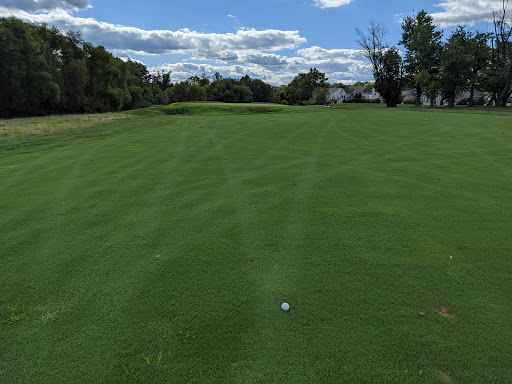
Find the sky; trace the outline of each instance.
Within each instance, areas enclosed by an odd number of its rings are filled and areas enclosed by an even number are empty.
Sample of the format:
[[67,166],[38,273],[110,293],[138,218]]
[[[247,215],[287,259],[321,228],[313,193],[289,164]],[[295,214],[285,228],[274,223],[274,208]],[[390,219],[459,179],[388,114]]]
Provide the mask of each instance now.
[[357,28],[364,31],[371,19],[384,24],[388,30],[387,41],[396,47],[401,37],[401,21],[404,17],[413,16],[422,9],[433,16],[434,21],[447,37],[456,25],[468,25],[471,30],[492,31],[492,11],[502,9],[502,0],[257,0],[191,0],[187,1],[155,0],[0,0],[0,17],[14,16],[28,21],[48,23],[62,30],[80,30],[85,41],[104,46],[117,57],[139,61],[145,64],[151,72],[171,72],[172,82],[184,80],[191,76],[212,75],[217,72],[226,77],[240,78],[246,74],[253,78],[258,78],[274,85],[287,84],[299,73],[315,68],[326,74],[330,83],[341,82],[351,84],[357,81],[372,81],[372,74],[367,62],[361,54],[355,41]]

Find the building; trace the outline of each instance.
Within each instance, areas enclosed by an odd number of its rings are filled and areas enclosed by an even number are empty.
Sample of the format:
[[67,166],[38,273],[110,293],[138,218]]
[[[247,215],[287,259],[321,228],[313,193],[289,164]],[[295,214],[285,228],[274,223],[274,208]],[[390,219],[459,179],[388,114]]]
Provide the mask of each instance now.
[[327,88],[327,92],[326,99],[328,104],[338,104],[356,97],[360,94],[362,98],[372,100],[376,99],[380,97],[379,93],[374,88],[365,86],[357,86],[353,88]]
[[342,88],[327,88],[327,94],[326,96],[327,104],[339,104],[343,102],[347,97],[346,89]]
[[353,97],[356,97],[356,95],[361,94],[362,98],[371,100],[380,97],[380,95],[376,92],[375,88],[374,88],[367,86],[361,86],[359,85],[352,88],[352,93]]

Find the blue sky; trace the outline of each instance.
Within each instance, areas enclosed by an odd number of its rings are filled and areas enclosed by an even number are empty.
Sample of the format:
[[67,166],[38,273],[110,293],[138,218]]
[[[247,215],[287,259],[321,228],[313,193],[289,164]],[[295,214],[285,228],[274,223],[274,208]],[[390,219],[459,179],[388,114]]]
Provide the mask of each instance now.
[[102,45],[118,57],[141,61],[152,71],[172,71],[172,81],[183,80],[191,76],[219,72],[225,76],[238,78],[246,74],[276,85],[288,83],[296,74],[315,67],[325,73],[331,82],[340,81],[351,83],[360,80],[372,80],[372,74],[354,41],[356,28],[364,29],[370,19],[381,22],[389,28],[388,41],[395,46],[399,42],[401,33],[400,20],[423,9],[432,14],[436,23],[448,35],[452,27],[458,24],[467,24],[481,30],[491,30],[492,11],[502,7],[502,0],[417,0],[413,1],[351,0],[271,0],[219,1],[191,0],[187,1],[157,0],[0,0],[0,17],[13,16],[57,26],[63,30],[80,30],[85,40],[97,45]]

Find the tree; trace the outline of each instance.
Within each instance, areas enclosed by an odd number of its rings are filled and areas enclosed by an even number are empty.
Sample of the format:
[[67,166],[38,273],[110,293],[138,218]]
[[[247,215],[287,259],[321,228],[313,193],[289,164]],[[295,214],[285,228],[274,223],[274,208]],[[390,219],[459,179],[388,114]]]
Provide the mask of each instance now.
[[248,76],[250,75],[246,75],[240,79],[240,84],[247,86],[251,91],[253,95],[253,101],[258,102],[272,102],[273,93],[272,86],[266,83],[259,79],[252,79]]
[[286,85],[280,85],[280,86],[274,89],[273,91],[273,95],[272,102],[278,104],[282,104],[283,102],[288,103],[287,98],[288,90],[288,86]]
[[313,91],[312,97],[310,100],[310,104],[319,105],[323,105],[327,104],[327,91],[325,87],[321,87],[319,88],[315,88]]
[[[436,30],[432,17],[422,10],[414,17],[408,17],[403,20],[402,25],[402,40],[398,43],[406,48],[405,57],[405,72],[409,82],[416,88],[416,105],[419,106],[422,92],[425,87],[433,88],[433,84],[420,84],[419,80],[416,76],[423,71],[427,71],[429,80],[434,83],[438,80],[437,76],[439,72],[440,60],[440,56],[442,48],[441,40],[442,36],[442,32]],[[422,75],[423,80],[426,77]]]
[[249,87],[248,87],[244,85],[238,85],[238,84],[233,86],[233,101],[239,103],[249,103],[253,102],[253,94]]
[[457,94],[465,89],[469,87],[469,80],[471,76],[472,56],[470,40],[473,36],[463,27],[459,25],[449,38],[443,49],[441,56],[440,86],[444,96],[449,100],[449,106],[453,107],[455,102],[455,98]]
[[471,54],[469,58],[470,71],[469,82],[469,88],[470,94],[468,104],[471,107],[474,103],[474,94],[476,86],[481,86],[484,76],[483,70],[487,65],[490,59],[490,49],[487,43],[489,41],[490,35],[486,33],[477,32],[473,34],[469,32],[470,37],[468,42],[469,46],[468,49]]
[[288,86],[288,96],[289,102],[294,104],[298,102],[303,102],[308,100],[312,97],[314,88],[324,88],[328,86],[327,79],[324,74],[315,68],[311,68],[309,72],[303,73],[298,74],[292,81]]
[[366,34],[358,29],[356,30],[358,37],[356,41],[361,48],[365,57],[370,61],[373,71],[375,82],[375,88],[386,102],[387,107],[396,107],[400,99],[401,95],[403,72],[403,62],[398,50],[394,47],[390,47],[385,41],[385,37],[387,33],[385,27],[381,24],[371,21]]
[[437,73],[431,73],[427,70],[422,70],[415,76],[415,80],[418,85],[422,90],[423,92],[431,102],[431,107],[436,107],[436,99],[439,93],[441,86],[441,82],[439,77]]
[[501,10],[493,12],[494,33],[492,37],[491,60],[490,67],[487,71],[487,87],[492,93],[497,106],[506,106],[506,102],[512,92],[512,29],[510,24],[507,19],[508,17],[508,11],[507,9],[508,1],[503,0]]
[[114,111],[122,109],[145,107],[151,104],[166,102],[164,90],[170,83],[170,74],[152,76],[143,64],[129,61],[125,62],[115,57],[101,46],[97,47],[83,41],[79,32],[62,33],[56,28],[41,24],[27,23],[15,18],[0,18],[0,115],[7,116],[47,114],[56,112],[77,113],[89,111]]
[[223,79],[220,75],[214,77],[219,80],[214,81],[208,86],[207,90],[208,96],[208,100],[213,101],[228,102],[234,102],[235,97],[233,92],[234,82],[232,79]]
[[61,88],[52,75],[58,71],[53,69],[47,63],[54,60],[48,55],[51,50],[50,43],[42,39],[44,33],[36,26],[14,18],[2,18],[0,22],[0,109],[0,115],[5,116],[44,114],[56,111],[61,98]]
[[205,86],[209,84],[209,80],[210,79],[206,78],[205,74],[203,74],[202,77],[196,76],[197,75],[192,76],[187,79],[190,83],[191,84],[202,86]]
[[86,87],[89,81],[88,69],[84,59],[73,59],[63,68],[63,79],[64,77],[63,86],[63,107],[66,112],[77,113],[83,112],[83,104],[85,99],[86,93],[85,94]]
[[154,84],[163,91],[164,91],[170,86],[171,82],[171,71],[170,71],[166,73],[161,73],[158,70],[157,74],[152,76],[152,83]]
[[65,39],[61,48],[62,74],[62,110],[68,113],[80,113],[84,112],[83,106],[86,95],[86,88],[89,81],[89,75],[87,65],[85,59],[85,53],[83,49],[83,41],[80,32],[70,31],[66,33]]
[[192,101],[202,101],[206,100],[206,93],[205,88],[197,84],[193,84],[190,86],[189,95],[189,100]]
[[191,101],[190,97],[191,89],[191,85],[188,81],[184,81],[176,84],[172,87],[167,88],[166,92],[168,99],[168,103]]
[[351,85],[352,88],[358,86],[373,87],[376,85],[372,82],[368,82],[358,81]]

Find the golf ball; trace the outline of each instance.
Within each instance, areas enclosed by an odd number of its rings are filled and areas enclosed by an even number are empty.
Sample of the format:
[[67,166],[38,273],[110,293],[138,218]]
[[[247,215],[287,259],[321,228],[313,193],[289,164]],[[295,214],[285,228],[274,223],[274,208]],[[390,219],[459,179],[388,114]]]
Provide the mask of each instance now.
[[285,302],[285,304],[284,302],[281,306],[282,310],[287,311],[289,310],[289,304]]

